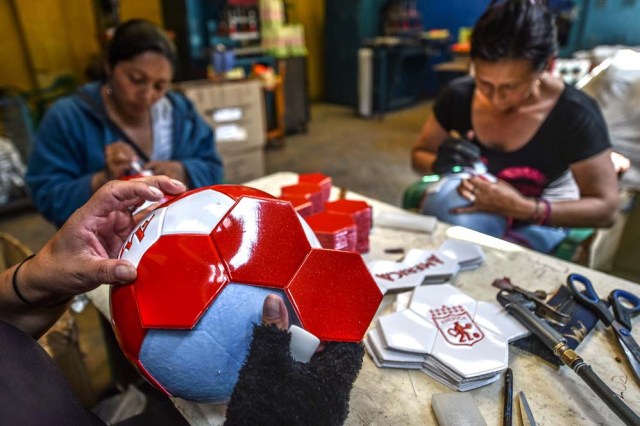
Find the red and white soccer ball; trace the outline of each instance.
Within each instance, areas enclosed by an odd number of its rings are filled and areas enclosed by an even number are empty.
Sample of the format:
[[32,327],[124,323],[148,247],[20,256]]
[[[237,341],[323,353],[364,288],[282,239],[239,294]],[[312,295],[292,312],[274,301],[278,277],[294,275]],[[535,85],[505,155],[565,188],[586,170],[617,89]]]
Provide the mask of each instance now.
[[120,256],[137,266],[138,278],[133,284],[111,287],[112,323],[121,348],[129,359],[147,379],[167,394],[192,400],[222,402],[228,400],[249,347],[253,325],[260,322],[264,298],[271,293],[279,294],[285,301],[291,321],[325,341],[361,341],[383,297],[359,254],[322,249],[311,229],[288,202],[276,199],[261,191],[243,186],[219,185],[188,192],[167,202],[147,216],[131,234],[121,249]]

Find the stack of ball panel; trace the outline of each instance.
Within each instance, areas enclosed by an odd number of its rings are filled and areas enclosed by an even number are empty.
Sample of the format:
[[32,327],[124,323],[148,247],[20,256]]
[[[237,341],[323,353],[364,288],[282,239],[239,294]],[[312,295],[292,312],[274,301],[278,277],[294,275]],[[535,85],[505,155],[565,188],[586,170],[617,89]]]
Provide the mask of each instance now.
[[332,213],[349,215],[353,220],[356,226],[357,233],[356,250],[360,253],[367,253],[369,250],[369,236],[372,225],[372,210],[370,205],[364,201],[344,199],[325,203],[325,211]]
[[350,215],[328,212],[322,212],[307,217],[306,220],[318,239],[322,247],[326,249],[342,250],[347,251],[356,251],[357,243],[357,227]]

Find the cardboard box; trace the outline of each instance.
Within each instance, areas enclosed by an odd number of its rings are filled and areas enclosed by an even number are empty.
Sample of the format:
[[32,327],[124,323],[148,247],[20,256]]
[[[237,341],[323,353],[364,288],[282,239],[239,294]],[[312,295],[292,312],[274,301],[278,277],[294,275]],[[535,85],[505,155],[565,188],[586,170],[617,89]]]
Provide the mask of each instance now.
[[266,143],[266,119],[262,85],[259,80],[250,79],[250,80],[216,82],[205,80],[181,83],[175,87],[192,101],[203,118],[213,129],[218,150],[223,157],[229,154],[239,154],[245,152],[250,148],[263,147]]
[[263,147],[258,147],[235,153],[230,153],[224,154],[222,158],[225,170],[225,179],[227,183],[237,184],[242,183],[264,176],[265,172],[265,155]]

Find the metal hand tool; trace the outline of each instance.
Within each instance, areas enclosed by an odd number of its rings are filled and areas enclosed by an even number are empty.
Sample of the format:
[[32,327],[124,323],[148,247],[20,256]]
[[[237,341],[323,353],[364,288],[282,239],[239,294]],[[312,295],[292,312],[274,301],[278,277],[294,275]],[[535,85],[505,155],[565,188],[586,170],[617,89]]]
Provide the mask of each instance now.
[[501,290],[498,294],[497,299],[503,307],[536,336],[566,365],[576,372],[593,391],[625,424],[640,426],[640,418],[624,402],[621,398],[606,385],[583,359],[573,350],[567,346],[565,339],[543,319],[537,316],[526,307],[528,300],[518,293],[507,290]]
[[536,423],[532,413],[531,409],[525,396],[524,392],[520,391],[518,395],[520,412],[521,421],[524,426],[536,426]]
[[[618,342],[631,366],[637,380],[640,384],[640,347],[631,334],[631,318],[640,312],[640,298],[624,290],[613,290],[609,295],[608,299],[613,311],[613,315],[607,305],[598,295],[589,279],[579,274],[570,274],[567,279],[567,284],[573,296],[577,301],[590,310],[607,326],[612,328],[617,338]],[[580,292],[579,285],[584,286],[584,292]]]
[[505,290],[514,291],[521,294],[531,301],[535,303],[535,310],[537,314],[544,318],[549,319],[565,326],[570,321],[570,316],[559,311],[545,302],[547,295],[547,293],[541,290],[531,292],[523,289],[513,284],[509,278],[505,277],[501,279],[495,279],[492,284],[495,287]]

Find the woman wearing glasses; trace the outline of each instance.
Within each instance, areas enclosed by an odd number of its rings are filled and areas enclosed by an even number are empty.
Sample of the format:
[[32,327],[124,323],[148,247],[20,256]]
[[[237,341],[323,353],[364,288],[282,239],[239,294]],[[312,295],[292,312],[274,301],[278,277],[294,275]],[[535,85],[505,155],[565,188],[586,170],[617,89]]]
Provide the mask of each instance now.
[[[551,75],[550,70],[557,52],[556,28],[553,16],[541,2],[529,0],[506,0],[492,3],[475,25],[471,40],[472,75],[452,81],[439,97],[412,151],[412,165],[421,174],[444,173],[460,170],[455,166],[481,165],[495,180],[477,172],[459,179],[448,197],[439,194],[439,219],[461,225],[549,253],[567,236],[564,227],[605,227],[613,225],[618,199],[617,177],[611,159],[611,144],[603,117],[596,103],[586,95]],[[489,227],[484,219],[489,215],[496,219]],[[426,201],[422,212],[434,214]]]

